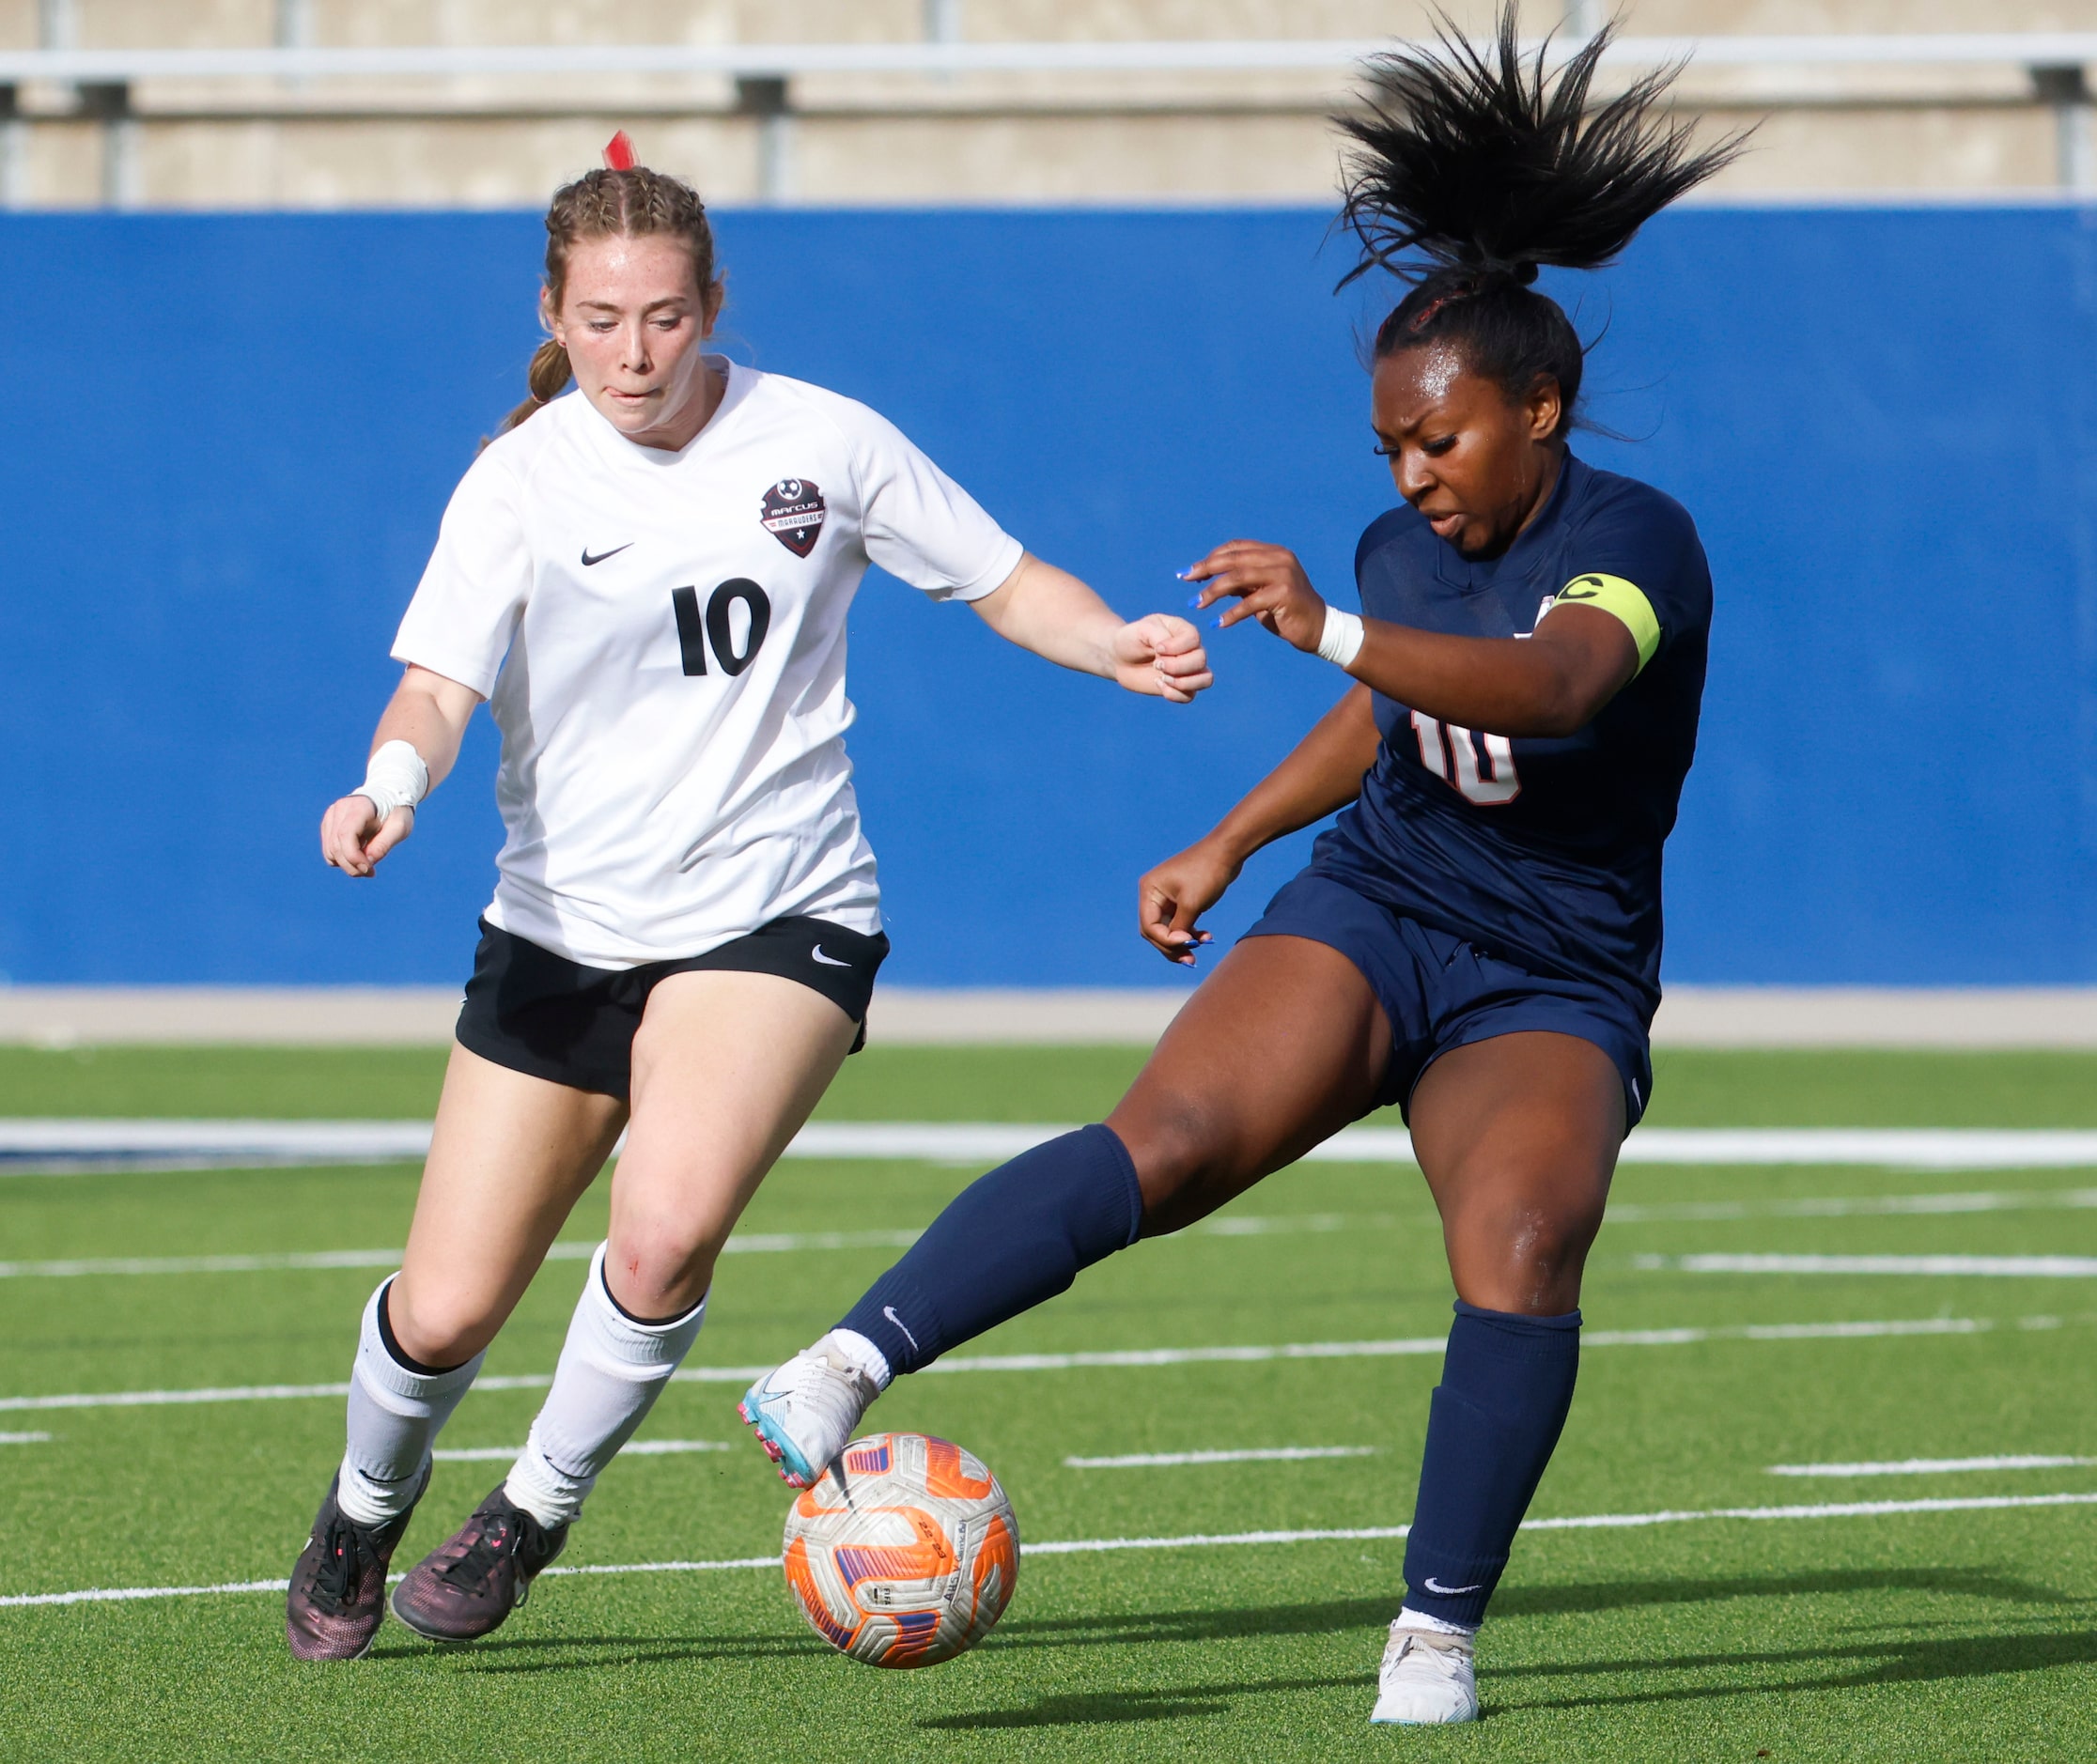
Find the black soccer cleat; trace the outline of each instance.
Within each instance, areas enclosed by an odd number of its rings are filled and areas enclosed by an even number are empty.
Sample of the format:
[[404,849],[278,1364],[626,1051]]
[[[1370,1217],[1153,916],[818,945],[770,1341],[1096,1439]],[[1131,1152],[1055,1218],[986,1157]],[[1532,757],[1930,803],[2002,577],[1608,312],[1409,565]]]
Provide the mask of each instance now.
[[567,1525],[549,1529],[508,1499],[499,1484],[454,1536],[422,1560],[396,1587],[391,1601],[394,1613],[404,1624],[427,1639],[442,1643],[467,1643],[497,1630],[513,1609],[524,1604],[532,1580],[559,1555],[567,1538]]
[[391,1557],[429,1479],[430,1466],[426,1463],[408,1511],[379,1526],[362,1526],[343,1513],[337,1502],[339,1474],[331,1483],[307,1543],[292,1571],[287,1597],[287,1637],[293,1657],[308,1661],[352,1660],[367,1652],[384,1617],[386,1578]]

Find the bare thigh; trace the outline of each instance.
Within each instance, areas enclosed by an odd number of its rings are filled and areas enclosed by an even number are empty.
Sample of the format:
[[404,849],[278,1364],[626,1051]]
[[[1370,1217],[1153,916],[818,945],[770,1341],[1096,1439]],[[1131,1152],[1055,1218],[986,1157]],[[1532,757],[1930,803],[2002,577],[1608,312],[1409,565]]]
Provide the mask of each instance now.
[[1391,1055],[1390,1025],[1366,980],[1348,958],[1329,946],[1296,936],[1260,936],[1240,941],[1178,1014],[1133,1087],[1107,1121],[1129,1150],[1144,1197],[1146,1235],[1180,1230],[1295,1160],[1374,1106]]
[[722,1246],[763,1178],[812,1111],[849,1051],[858,1027],[836,1003],[797,982],[767,974],[701,971],[669,976],[652,990],[633,1051],[632,1122],[614,1179],[607,1277],[616,1302],[637,1317],[661,1318],[686,1311],[707,1292]]
[[427,1365],[450,1366],[473,1357],[491,1341],[533,1277],[577,1199],[599,1171],[626,1121],[626,1106],[617,1099],[550,1082],[500,1066],[455,1044],[451,1055],[402,1267],[388,1301],[389,1319],[403,1352]]
[[1622,1079],[1611,1059],[1592,1042],[1552,1031],[1520,1031],[1457,1047],[1437,1059],[1415,1088],[1409,1110],[1414,1149],[1440,1213],[1451,1270],[1459,1298],[1480,1308],[1530,1315],[1561,1315],[1577,1308],[1585,1259],[1599,1228],[1626,1121]]

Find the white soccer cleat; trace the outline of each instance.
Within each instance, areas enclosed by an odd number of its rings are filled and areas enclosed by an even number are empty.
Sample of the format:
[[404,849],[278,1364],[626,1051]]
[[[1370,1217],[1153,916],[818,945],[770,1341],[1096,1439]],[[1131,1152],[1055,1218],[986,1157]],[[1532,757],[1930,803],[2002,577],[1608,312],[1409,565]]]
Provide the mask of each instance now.
[[880,1391],[874,1381],[838,1351],[827,1337],[757,1381],[739,1402],[738,1411],[790,1487],[812,1488],[854,1435],[862,1416]]
[[1471,1636],[1428,1632],[1392,1622],[1379,1674],[1379,1694],[1371,1716],[1372,1723],[1419,1725],[1471,1722],[1479,1717]]

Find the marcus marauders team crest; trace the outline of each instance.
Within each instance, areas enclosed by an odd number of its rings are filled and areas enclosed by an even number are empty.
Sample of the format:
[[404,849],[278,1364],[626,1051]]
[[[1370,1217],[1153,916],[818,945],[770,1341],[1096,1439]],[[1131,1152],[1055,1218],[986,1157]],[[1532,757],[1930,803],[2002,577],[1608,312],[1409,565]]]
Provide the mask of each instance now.
[[761,523],[795,555],[805,559],[810,555],[819,536],[825,518],[826,505],[818,487],[811,481],[792,478],[777,482],[763,497]]

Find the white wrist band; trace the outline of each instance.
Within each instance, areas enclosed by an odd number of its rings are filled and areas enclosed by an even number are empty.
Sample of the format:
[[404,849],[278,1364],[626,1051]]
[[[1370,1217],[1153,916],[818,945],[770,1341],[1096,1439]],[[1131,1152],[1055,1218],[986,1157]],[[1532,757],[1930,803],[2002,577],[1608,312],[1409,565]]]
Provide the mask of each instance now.
[[1363,619],[1328,603],[1324,626],[1316,652],[1320,657],[1344,669],[1352,663],[1363,644],[1365,634]]
[[362,794],[372,801],[381,822],[397,807],[413,808],[427,794],[429,782],[427,766],[412,744],[397,739],[385,742],[370,757],[365,780],[353,794]]

